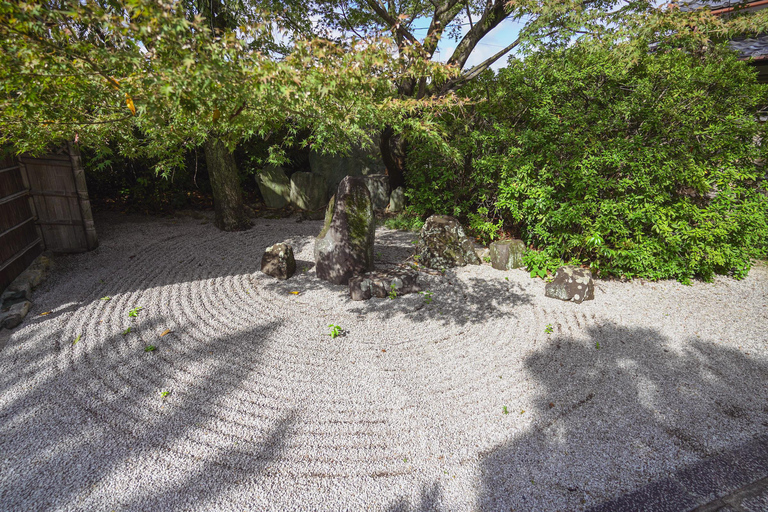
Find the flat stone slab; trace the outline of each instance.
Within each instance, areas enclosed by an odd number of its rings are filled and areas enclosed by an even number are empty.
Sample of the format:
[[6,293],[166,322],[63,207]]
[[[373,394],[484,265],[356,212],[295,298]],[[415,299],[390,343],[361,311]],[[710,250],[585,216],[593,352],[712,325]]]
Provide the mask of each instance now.
[[580,303],[586,300],[594,300],[594,286],[590,270],[572,266],[565,266],[558,269],[552,282],[546,284],[545,289],[545,296],[562,300]]
[[394,297],[398,296],[421,291],[417,281],[418,273],[395,271],[388,271],[386,272],[373,272],[353,277],[349,280],[349,286],[350,298],[353,300],[367,300],[373,297],[380,298],[388,298],[394,290]]

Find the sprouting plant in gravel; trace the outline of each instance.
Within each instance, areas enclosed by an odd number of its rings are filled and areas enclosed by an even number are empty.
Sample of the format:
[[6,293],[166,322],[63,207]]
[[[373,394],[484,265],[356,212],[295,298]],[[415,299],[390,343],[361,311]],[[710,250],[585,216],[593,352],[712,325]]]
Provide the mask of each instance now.
[[170,395],[170,391],[161,391],[161,393],[160,393],[162,398],[165,398]]
[[144,351],[147,352],[152,352],[156,350],[157,348],[156,346],[152,345],[148,345],[144,347]]
[[509,414],[509,412],[507,406],[503,406],[503,410],[502,411],[504,415]]
[[429,304],[432,302],[432,298],[433,292],[429,291],[425,291],[421,292],[417,292],[424,297],[424,302],[425,304]]
[[139,311],[143,309],[143,307],[135,307],[129,311],[128,316],[131,317],[138,317],[138,315]]
[[397,293],[395,283],[391,283],[390,288],[389,295],[389,299],[394,299],[397,297]]
[[490,263],[491,261],[491,257],[489,256],[484,256],[483,259],[486,263]]
[[72,343],[72,345],[73,345],[77,344],[80,340],[81,339],[81,335],[78,335]]
[[599,341],[596,341],[596,349],[599,350],[600,348],[600,346]]
[[376,252],[376,258],[380,260],[383,258],[383,253],[379,251],[380,252]]
[[123,331],[122,334],[124,336],[130,333],[131,331],[131,327],[129,327]]
[[403,461],[407,463],[407,457],[405,457],[404,456]]
[[338,337],[342,334],[342,329],[340,326],[333,324],[329,324],[330,330],[329,336],[334,339]]
[[113,298],[109,296],[105,296],[100,299],[102,301],[109,301]]
[[509,281],[509,278],[507,277],[503,278],[507,281]]
[[546,334],[550,334],[553,332],[553,328],[552,324],[547,324],[547,326],[545,328],[545,332]]

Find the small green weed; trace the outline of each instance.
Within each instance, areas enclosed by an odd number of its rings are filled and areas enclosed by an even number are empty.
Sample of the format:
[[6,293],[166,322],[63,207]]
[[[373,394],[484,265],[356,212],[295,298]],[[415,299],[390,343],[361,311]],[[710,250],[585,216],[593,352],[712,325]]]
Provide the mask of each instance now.
[[78,335],[72,343],[72,345],[74,345],[78,343],[81,339],[81,335]]
[[489,256],[484,256],[483,259],[486,263],[490,263],[491,261],[491,257]]
[[135,307],[129,311],[128,316],[131,317],[138,317],[138,315],[139,311],[143,309],[143,307]]
[[158,349],[157,348],[157,347],[153,345],[148,345],[144,347],[144,351],[147,352],[152,352]]
[[113,298],[109,296],[105,296],[100,299],[102,301],[109,301]]
[[509,414],[509,412],[507,406],[503,406],[503,407],[502,411],[504,415]]
[[341,335],[343,331],[341,327],[337,325],[333,324],[329,324],[330,330],[329,336],[334,339],[340,336],[342,336]]
[[130,327],[129,327],[123,331],[122,334],[124,336],[130,333],[132,328]]
[[599,341],[596,341],[596,349],[599,350],[600,348],[600,346]]
[[547,324],[547,326],[545,328],[545,332],[546,334],[550,334],[553,333],[553,328],[552,324]]
[[507,281],[509,281],[509,278],[507,277],[503,278]]
[[389,299],[393,299],[397,298],[397,293],[395,283],[391,283],[390,288],[389,295]]
[[163,391],[160,393],[162,398],[165,398],[170,395],[170,391]]
[[424,297],[424,303],[427,304],[431,304],[432,300],[433,292],[429,291],[425,291],[421,292],[417,292]]

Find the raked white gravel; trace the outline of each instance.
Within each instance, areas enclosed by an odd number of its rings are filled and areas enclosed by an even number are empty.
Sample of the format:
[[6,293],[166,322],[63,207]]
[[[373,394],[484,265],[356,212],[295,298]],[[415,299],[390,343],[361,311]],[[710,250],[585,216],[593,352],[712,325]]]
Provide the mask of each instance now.
[[[743,282],[719,276],[713,283],[596,281],[595,300],[578,305],[544,297],[544,283],[521,270],[502,272],[485,265],[453,269],[443,277],[422,275],[423,288],[432,292],[431,304],[421,295],[351,302],[345,288],[317,280],[312,267],[312,246],[321,222],[258,219],[252,230],[226,234],[199,220],[143,218],[104,214],[97,218],[101,247],[88,254],[58,257],[51,277],[34,294],[34,308],[23,325],[11,332],[0,356],[0,510],[578,510],[618,496],[687,465],[768,432],[768,268],[758,265]],[[294,278],[282,283],[259,273],[260,257],[267,246],[282,240],[294,244],[298,270]],[[379,268],[408,259],[416,235],[379,228],[376,240]],[[331,339],[328,324],[341,325],[346,335]],[[135,319],[127,314],[134,307],[142,307]]]

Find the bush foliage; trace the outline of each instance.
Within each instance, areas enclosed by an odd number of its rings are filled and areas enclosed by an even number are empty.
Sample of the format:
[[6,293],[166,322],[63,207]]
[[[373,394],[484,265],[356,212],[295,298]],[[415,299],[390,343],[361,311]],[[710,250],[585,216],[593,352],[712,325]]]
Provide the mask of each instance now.
[[551,268],[564,262],[587,264],[599,274],[655,279],[675,278],[684,282],[695,277],[709,280],[716,274],[746,275],[751,257],[764,256],[768,239],[768,199],[765,194],[764,150],[757,142],[767,131],[755,116],[768,97],[766,85],[757,84],[755,71],[722,45],[693,51],[676,46],[650,46],[629,59],[620,44],[583,41],[569,48],[539,52],[475,83],[464,92],[478,101],[466,116],[445,116],[443,122],[453,149],[441,152],[425,143],[413,143],[410,158],[410,201],[422,215],[434,212],[457,215],[468,221],[473,232],[488,240],[513,231],[536,249],[525,257],[530,268]]

